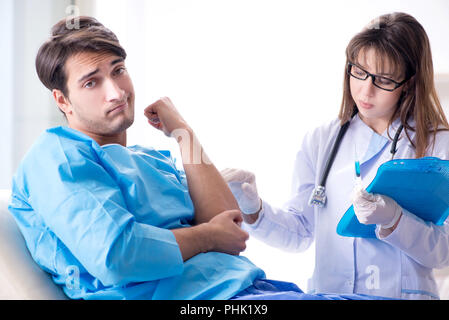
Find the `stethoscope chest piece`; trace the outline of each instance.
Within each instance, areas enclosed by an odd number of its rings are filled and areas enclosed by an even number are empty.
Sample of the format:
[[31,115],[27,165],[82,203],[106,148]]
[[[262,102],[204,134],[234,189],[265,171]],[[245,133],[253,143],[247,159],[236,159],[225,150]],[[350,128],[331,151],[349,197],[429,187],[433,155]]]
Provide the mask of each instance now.
[[326,203],[327,197],[326,199],[325,187],[323,186],[316,186],[310,196],[308,204],[311,206],[315,205],[318,207],[324,207]]

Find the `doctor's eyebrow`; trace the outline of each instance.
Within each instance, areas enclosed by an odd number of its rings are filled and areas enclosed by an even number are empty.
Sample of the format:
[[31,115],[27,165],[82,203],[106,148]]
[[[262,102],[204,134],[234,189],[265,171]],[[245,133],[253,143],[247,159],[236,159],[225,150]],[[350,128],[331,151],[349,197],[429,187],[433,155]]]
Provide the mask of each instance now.
[[[394,73],[382,72],[378,73],[374,73],[374,75],[384,76],[388,76],[393,77],[394,75]],[[359,63],[356,63],[356,66],[365,71],[367,70],[367,67],[363,66]]]
[[[80,83],[84,81],[86,79],[94,75],[99,72],[99,68],[98,68],[93,71],[81,77],[78,81],[78,83]],[[116,64],[124,61],[124,59],[123,58],[119,58],[114,60],[110,63],[110,66],[112,66]]]
[[[388,73],[384,72],[376,73],[378,72],[374,73],[373,74],[377,76],[388,77],[392,77],[395,75],[392,73]],[[366,72],[367,68],[356,64],[356,66]]]

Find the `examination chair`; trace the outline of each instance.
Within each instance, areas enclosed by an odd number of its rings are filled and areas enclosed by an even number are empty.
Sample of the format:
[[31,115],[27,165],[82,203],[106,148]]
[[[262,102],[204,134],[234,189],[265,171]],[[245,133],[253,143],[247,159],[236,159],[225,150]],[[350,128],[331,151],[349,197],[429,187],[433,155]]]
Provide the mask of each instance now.
[[[67,299],[61,288],[54,284],[49,274],[43,271],[33,260],[26,246],[25,241],[14,219],[8,210],[10,191],[0,189],[0,299],[18,299],[22,300],[29,299],[33,300],[44,299],[58,300],[63,299]],[[440,299],[449,300],[449,268],[434,271],[440,294]]]
[[46,299],[55,300],[67,299],[61,288],[56,285],[52,280],[49,274],[43,271],[33,260],[26,246],[25,241],[14,219],[8,210],[10,190],[0,190],[0,299],[5,300],[42,300]]

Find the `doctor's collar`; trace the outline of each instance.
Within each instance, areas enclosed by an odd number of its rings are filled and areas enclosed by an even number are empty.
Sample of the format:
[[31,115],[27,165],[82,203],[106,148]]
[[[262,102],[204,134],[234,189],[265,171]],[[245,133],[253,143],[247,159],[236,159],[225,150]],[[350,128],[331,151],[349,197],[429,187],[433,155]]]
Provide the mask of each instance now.
[[[361,118],[359,113],[358,112],[351,120],[351,126],[358,124],[365,127],[374,133],[380,136],[387,138],[388,140],[392,140],[395,134],[401,125],[401,121],[400,117],[398,117],[389,125],[385,131],[381,134],[378,133],[366,124]],[[401,136],[402,138],[402,133]]]

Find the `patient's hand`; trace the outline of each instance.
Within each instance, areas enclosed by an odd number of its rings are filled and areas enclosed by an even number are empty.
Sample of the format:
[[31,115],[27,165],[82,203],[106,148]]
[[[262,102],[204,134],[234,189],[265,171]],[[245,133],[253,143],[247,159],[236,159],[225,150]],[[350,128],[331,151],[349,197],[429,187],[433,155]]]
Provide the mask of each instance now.
[[240,228],[242,221],[242,213],[238,210],[228,210],[219,214],[214,217],[206,224],[209,230],[209,240],[208,242],[210,246],[206,251],[215,251],[222,252],[234,255],[237,255],[246,249],[246,241],[249,237],[249,234]]
[[149,124],[158,129],[164,132],[165,136],[171,136],[172,132],[177,129],[183,129],[190,130],[190,128],[186,122],[177,110],[174,105],[168,97],[163,97],[158,100],[150,105],[144,110],[144,114],[148,119]]
[[171,229],[176,239],[184,262],[185,261],[198,254],[212,251],[225,253],[233,255],[237,255],[246,249],[246,241],[249,237],[248,233],[240,228],[242,218],[240,210],[227,210],[215,215],[210,221],[194,226],[185,228]]

